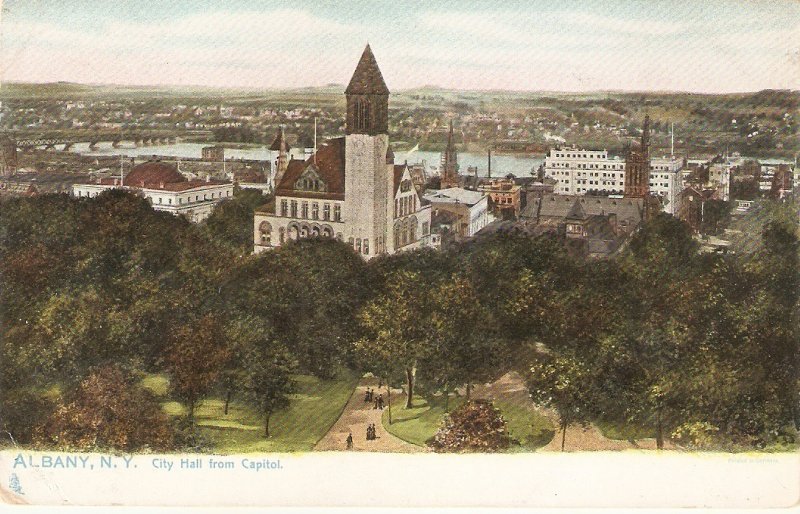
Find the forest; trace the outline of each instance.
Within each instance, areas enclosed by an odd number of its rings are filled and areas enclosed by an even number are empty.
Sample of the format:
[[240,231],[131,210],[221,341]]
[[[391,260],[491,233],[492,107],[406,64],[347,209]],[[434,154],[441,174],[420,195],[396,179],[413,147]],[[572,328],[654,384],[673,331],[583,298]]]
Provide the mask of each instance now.
[[[524,377],[531,400],[558,412],[561,434],[571,425],[602,421],[635,427],[655,438],[660,449],[668,440],[683,448],[709,450],[796,449],[800,415],[798,366],[800,267],[796,209],[765,224],[760,243],[750,254],[701,254],[686,224],[664,213],[645,223],[614,258],[588,261],[571,258],[557,239],[496,235],[435,251],[429,249],[379,257],[365,264],[346,244],[326,239],[297,241],[270,252],[252,255],[252,211],[263,199],[241,190],[200,225],[152,209],[141,196],[111,190],[88,200],[60,195],[10,198],[0,201],[0,423],[2,445],[80,450],[165,451],[214,451],[214,442],[197,435],[198,411],[212,394],[228,405],[246,405],[257,413],[261,429],[252,437],[268,441],[281,427],[280,414],[300,403],[299,388],[313,380],[321,397],[336,377],[372,374],[403,389],[408,407],[418,395],[450,397],[514,371]],[[170,416],[145,383],[153,377],[167,377],[166,396],[181,415]]]

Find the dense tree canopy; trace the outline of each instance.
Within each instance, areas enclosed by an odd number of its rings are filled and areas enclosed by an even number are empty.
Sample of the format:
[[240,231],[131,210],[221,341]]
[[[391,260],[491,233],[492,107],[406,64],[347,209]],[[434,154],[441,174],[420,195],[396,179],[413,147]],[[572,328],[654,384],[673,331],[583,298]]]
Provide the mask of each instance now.
[[[0,200],[0,427],[19,440],[51,444],[66,433],[81,448],[93,439],[117,448],[133,447],[122,435],[135,409],[150,409],[151,402],[132,379],[139,372],[164,374],[169,380],[172,398],[184,403],[187,413],[213,389],[257,405],[269,437],[271,415],[290,404],[296,372],[331,378],[344,367],[371,373],[405,389],[409,407],[417,394],[453,394],[515,370],[526,376],[532,398],[559,413],[562,426],[598,420],[635,426],[659,440],[700,448],[755,447],[793,442],[800,424],[798,365],[800,266],[796,210],[765,225],[761,245],[748,254],[702,255],[686,224],[662,214],[644,224],[612,259],[583,261],[569,257],[557,239],[496,235],[441,251],[425,249],[363,261],[348,245],[332,240],[303,240],[251,256],[252,209],[261,198],[245,194],[223,204],[201,225],[155,211],[140,196],[113,190],[90,199],[69,199],[65,194]],[[91,391],[119,397],[121,424],[114,434],[86,433],[106,406],[91,400]],[[146,436],[135,435],[137,447],[172,443],[167,430]],[[155,411],[148,411],[155,426],[163,426]]]

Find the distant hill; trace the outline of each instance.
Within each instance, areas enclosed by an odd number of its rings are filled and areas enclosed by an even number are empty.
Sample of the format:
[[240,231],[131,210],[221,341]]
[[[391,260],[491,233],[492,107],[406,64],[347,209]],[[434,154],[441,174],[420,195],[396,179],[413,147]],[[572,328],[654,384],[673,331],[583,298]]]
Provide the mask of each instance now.
[[[82,98],[108,96],[132,97],[137,96],[162,97],[223,98],[247,98],[281,96],[342,94],[346,86],[338,83],[330,83],[320,86],[281,88],[224,88],[204,86],[141,86],[98,84],[84,84],[68,82],[40,83],[6,82],[0,88],[0,99],[27,98]],[[782,105],[791,106],[796,105],[800,96],[800,90],[764,90],[756,92],[713,94],[664,91],[649,91],[643,92],[614,90],[582,92],[492,90],[466,90],[448,89],[433,85],[425,85],[421,87],[393,90],[394,94],[402,96],[440,96],[444,98],[478,99],[499,98],[525,98],[529,99],[552,98],[576,101],[613,98],[626,99],[654,99],[680,96],[685,98],[712,99],[728,98],[759,104]]]

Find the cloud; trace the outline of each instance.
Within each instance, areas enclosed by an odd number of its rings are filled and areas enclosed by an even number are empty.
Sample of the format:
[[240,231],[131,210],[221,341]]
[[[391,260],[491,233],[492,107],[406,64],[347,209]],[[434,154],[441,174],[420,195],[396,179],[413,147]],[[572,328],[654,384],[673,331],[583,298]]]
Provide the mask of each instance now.
[[348,82],[365,40],[370,40],[390,89],[395,90],[429,83],[456,88],[548,89],[553,90],[630,89],[676,89],[702,91],[723,91],[792,86],[797,74],[798,30],[794,17],[781,24],[739,15],[732,24],[708,23],[708,17],[648,12],[624,17],[609,10],[554,10],[546,9],[535,8],[476,10],[411,9],[403,20],[376,12],[370,17],[329,16],[319,9],[291,8],[232,10],[193,13],[148,23],[115,17],[92,25],[69,24],[55,19],[2,19],[4,77],[15,80],[101,82],[139,84],[191,84],[264,87],[319,85],[331,82]]
[[22,44],[55,44],[69,47],[116,48],[128,48],[146,46],[157,46],[164,48],[176,45],[188,47],[206,44],[247,43],[259,44],[295,41],[334,35],[345,35],[354,33],[359,27],[316,16],[306,10],[286,9],[267,11],[222,11],[198,13],[174,20],[155,23],[132,22],[123,20],[111,21],[95,32],[88,32],[79,28],[72,29],[47,22],[24,20],[9,21],[3,25],[3,42],[15,46]]
[[685,32],[687,24],[685,20],[680,22],[676,21],[654,20],[627,18],[620,18],[586,12],[563,12],[560,17],[563,23],[578,25],[593,32],[604,31],[618,34],[663,35],[673,35]]

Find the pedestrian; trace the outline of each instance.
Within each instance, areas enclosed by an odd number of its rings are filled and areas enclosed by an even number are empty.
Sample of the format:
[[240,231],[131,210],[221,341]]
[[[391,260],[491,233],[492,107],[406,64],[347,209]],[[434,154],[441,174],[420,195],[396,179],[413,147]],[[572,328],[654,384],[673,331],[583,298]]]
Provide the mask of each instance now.
[[346,440],[346,446],[347,450],[351,450],[353,447],[353,438],[352,433],[349,433],[349,434]]
[[364,402],[366,403],[370,402],[370,393],[369,389],[366,389],[365,392],[364,398]]
[[376,409],[380,408],[378,406],[378,398],[376,397],[374,401],[374,409],[378,410]]
[[381,410],[383,410],[384,406],[384,400],[382,394],[379,394],[378,399],[378,408]]
[[374,393],[373,389],[369,388],[368,390],[369,396],[369,400],[367,401],[371,402],[373,401]]

